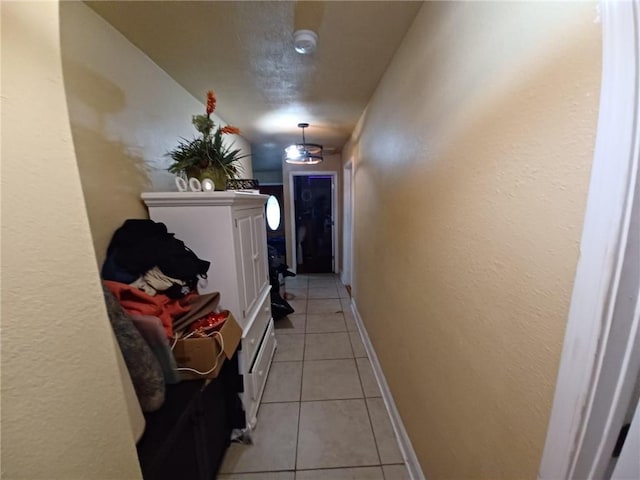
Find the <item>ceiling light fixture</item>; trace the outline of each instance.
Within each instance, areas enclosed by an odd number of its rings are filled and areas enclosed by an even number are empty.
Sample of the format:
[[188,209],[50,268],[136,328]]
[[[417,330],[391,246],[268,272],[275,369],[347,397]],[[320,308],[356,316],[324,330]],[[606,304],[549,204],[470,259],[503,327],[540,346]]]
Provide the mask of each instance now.
[[317,164],[323,161],[323,149],[322,145],[311,143],[307,143],[305,139],[304,129],[310,126],[308,123],[299,123],[298,127],[302,129],[302,143],[292,144],[285,148],[283,158],[287,163],[301,165],[312,165]]
[[296,51],[300,54],[305,55],[313,53],[316,49],[318,37],[316,33],[310,30],[298,30],[293,34],[294,42],[294,47]]

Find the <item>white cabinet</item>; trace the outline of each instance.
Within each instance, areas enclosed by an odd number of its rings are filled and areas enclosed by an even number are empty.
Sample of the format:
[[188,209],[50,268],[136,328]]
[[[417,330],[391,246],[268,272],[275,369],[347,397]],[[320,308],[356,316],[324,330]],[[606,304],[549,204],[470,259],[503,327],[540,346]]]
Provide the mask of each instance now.
[[211,263],[206,279],[199,282],[199,293],[218,291],[221,295],[220,307],[231,311],[243,329],[239,362],[244,381],[243,401],[249,425],[253,426],[266,379],[276,346],[270,306],[264,205],[268,197],[264,195],[236,192],[160,192],[141,194],[149,210],[150,219],[161,222],[201,258]]
[[241,290],[241,304],[244,314],[253,308],[261,292],[268,287],[268,281],[266,251],[266,234],[264,210],[261,208],[255,211],[239,210],[234,214],[234,228],[235,242],[239,246],[240,254],[236,257],[239,261],[238,270],[240,276],[239,283]]

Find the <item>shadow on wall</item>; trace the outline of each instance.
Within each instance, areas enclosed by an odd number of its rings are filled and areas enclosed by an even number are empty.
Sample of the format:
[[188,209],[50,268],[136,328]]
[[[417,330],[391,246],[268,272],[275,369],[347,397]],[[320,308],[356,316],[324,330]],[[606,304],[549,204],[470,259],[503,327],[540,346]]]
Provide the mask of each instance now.
[[[127,218],[147,218],[148,214],[140,201],[141,186],[151,187],[147,165],[142,157],[133,155],[127,151],[127,147],[121,143],[108,140],[98,133],[72,123],[71,127],[83,192],[98,262],[102,263],[108,243],[114,230]],[[138,207],[132,211],[133,205]]]
[[65,90],[67,97],[75,98],[80,102],[88,106],[95,112],[101,113],[100,120],[102,120],[106,114],[112,114],[124,110],[126,103],[126,98],[124,92],[117,86],[110,81],[92,71],[84,65],[64,57],[63,54],[63,70]]
[[98,263],[103,261],[107,246],[113,232],[127,218],[147,218],[147,213],[139,199],[140,192],[150,188],[153,173],[147,163],[128,146],[120,142],[109,139],[106,133],[108,119],[126,109],[126,97],[124,92],[115,84],[94,72],[84,65],[67,58],[63,55],[63,71],[71,129],[79,172]]

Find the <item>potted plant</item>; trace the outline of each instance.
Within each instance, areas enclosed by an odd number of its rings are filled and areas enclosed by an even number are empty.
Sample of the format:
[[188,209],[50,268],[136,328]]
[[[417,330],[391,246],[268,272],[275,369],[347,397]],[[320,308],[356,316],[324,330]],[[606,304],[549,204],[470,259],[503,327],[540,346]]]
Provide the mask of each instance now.
[[201,136],[190,140],[182,138],[176,147],[165,154],[173,160],[173,164],[168,168],[168,172],[188,178],[195,177],[201,180],[208,177],[214,182],[215,190],[225,190],[227,179],[235,178],[241,169],[239,160],[250,155],[241,153],[241,149],[233,149],[233,143],[226,146],[223,142],[223,136],[230,134],[240,134],[239,128],[231,126],[216,126],[210,117],[216,106],[216,98],[213,91],[207,91],[206,115],[194,115],[191,121]]

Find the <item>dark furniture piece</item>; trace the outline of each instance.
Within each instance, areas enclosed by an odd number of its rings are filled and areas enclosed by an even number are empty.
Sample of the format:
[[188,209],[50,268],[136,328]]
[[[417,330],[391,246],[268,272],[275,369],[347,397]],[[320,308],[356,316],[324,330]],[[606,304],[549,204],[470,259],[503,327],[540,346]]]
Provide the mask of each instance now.
[[183,381],[175,385],[167,385],[165,404],[158,411],[145,414],[146,424],[145,431],[137,446],[138,454],[144,480],[211,480],[215,478],[225,452],[230,442],[231,432],[233,428],[244,428],[245,422],[244,414],[238,393],[242,387],[242,380],[238,373],[237,354],[230,360],[225,362],[219,376],[207,383],[203,380],[195,380]]

